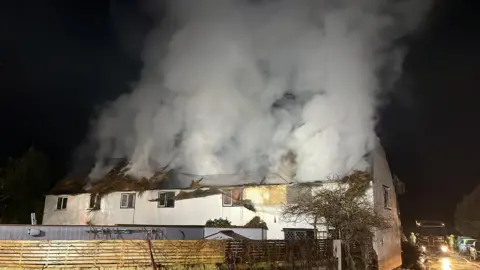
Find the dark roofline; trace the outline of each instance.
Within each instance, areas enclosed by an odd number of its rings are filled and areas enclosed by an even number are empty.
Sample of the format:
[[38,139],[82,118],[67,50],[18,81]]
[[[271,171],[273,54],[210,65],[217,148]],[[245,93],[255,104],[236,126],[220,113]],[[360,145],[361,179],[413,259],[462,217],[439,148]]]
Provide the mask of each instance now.
[[[133,192],[154,191],[175,191],[179,190],[181,191],[186,190],[190,191],[191,190],[195,190],[203,188],[209,189],[210,188],[226,189],[226,188],[249,187],[279,186],[297,185],[306,186],[320,186],[331,183],[336,183],[341,180],[328,180],[326,181],[307,182],[299,183],[293,183],[295,182],[287,183],[263,184],[245,184],[220,186],[202,186],[198,188],[186,187],[188,188],[155,188],[143,190],[142,191],[130,189],[122,190],[115,190],[110,193],[121,192]],[[91,194],[91,192],[86,191],[82,192],[59,193],[59,192],[47,194],[45,195],[56,195],[54,196],[69,195]]]
[[[181,228],[200,228],[207,227],[204,225],[153,225],[156,227],[165,227],[170,228],[174,227]],[[152,227],[152,225],[140,224],[130,224],[132,225],[126,224],[115,224],[115,226],[122,227]]]
[[[168,184],[169,181],[175,181],[167,175],[174,172],[171,170],[164,174],[158,179],[154,177],[149,180],[147,179],[136,180],[123,175],[118,175],[117,171],[112,170],[104,179],[93,183],[91,187],[88,187],[88,182],[84,181],[83,182],[79,181],[65,179],[63,187],[60,182],[56,188],[52,189],[48,195],[73,195],[93,193],[99,193],[104,194],[116,192],[140,192],[158,190],[192,190],[200,188],[198,187],[213,188],[228,188],[243,187],[266,186],[292,185],[313,186],[319,186],[332,183],[338,183],[346,178],[344,177],[337,179],[327,179],[322,181],[306,182],[266,182],[256,183],[256,182],[227,185],[223,184],[215,185],[216,182],[209,182],[215,184],[203,185],[200,182],[203,178],[199,180],[191,179],[191,182],[181,184],[189,186],[177,187],[172,187],[172,183]],[[373,178],[371,171],[363,172],[368,174]],[[125,176],[125,180],[121,178]],[[114,184],[118,181],[118,185]]]
[[[189,227],[190,225],[181,226],[167,225],[141,225],[129,224],[131,225],[126,224],[106,225],[46,225],[38,224],[40,225],[22,224],[0,224],[1,227],[7,226],[12,227],[23,227],[27,226],[36,227],[90,227],[95,227],[110,228],[131,227]],[[203,226],[197,225],[199,226],[197,227],[205,227]]]
[[[195,190],[201,188],[217,188],[221,189],[228,188],[244,187],[278,186],[298,185],[303,186],[321,186],[327,184],[337,183],[341,182],[341,179],[337,180],[330,180],[310,182],[304,182],[298,183],[294,182],[286,183],[270,183],[272,184],[267,183],[261,184],[253,183],[249,184],[227,185],[219,185],[201,186],[197,188],[192,187],[180,188],[154,188],[142,190],[129,189],[121,190],[115,190],[108,193],[123,192],[133,192],[156,191],[160,191]],[[55,192],[47,194],[44,196],[53,195],[57,196],[66,195],[72,195],[89,194],[93,193],[86,190],[82,190],[82,192],[65,192],[63,193],[59,192]],[[374,181],[374,179],[371,180]]]
[[[149,225],[139,224],[135,225],[121,224],[117,224],[114,226],[110,226],[113,227],[157,227],[176,228],[219,228],[227,230],[230,228],[234,228],[251,229],[263,229],[268,230],[265,228],[256,228],[240,226],[232,226],[234,225],[227,227],[211,227],[204,225]],[[83,225],[78,225],[81,226],[85,226]],[[106,226],[101,226],[104,227],[108,227]]]

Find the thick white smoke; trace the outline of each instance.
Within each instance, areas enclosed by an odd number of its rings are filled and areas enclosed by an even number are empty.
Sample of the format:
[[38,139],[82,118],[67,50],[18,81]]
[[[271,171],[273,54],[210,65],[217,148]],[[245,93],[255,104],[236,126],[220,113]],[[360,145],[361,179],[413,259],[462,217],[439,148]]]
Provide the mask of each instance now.
[[427,1],[361,0],[171,0],[168,6],[167,23],[178,27],[173,35],[167,35],[161,23],[148,37],[144,54],[144,68],[141,80],[130,95],[123,96],[106,109],[99,120],[95,135],[100,145],[97,153],[98,163],[91,175],[96,175],[106,165],[103,161],[109,158],[127,157],[130,161],[129,171],[132,175],[149,177],[159,168],[168,164],[184,172],[202,175],[239,173],[267,168],[272,172],[280,170],[287,154],[292,152],[296,158],[296,177],[298,181],[310,181],[326,179],[330,174],[343,175],[355,168],[366,167],[364,157],[374,146],[376,99],[379,89],[378,72],[397,51],[387,50],[395,39],[416,28],[428,7]]

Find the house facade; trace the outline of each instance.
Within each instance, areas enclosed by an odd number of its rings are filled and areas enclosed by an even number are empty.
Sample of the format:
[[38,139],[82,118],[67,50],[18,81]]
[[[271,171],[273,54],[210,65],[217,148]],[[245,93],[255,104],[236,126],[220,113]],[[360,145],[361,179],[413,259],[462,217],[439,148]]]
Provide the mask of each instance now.
[[[64,195],[50,195],[46,197],[43,221],[43,225],[120,225],[205,225],[208,220],[220,218],[229,220],[232,225],[241,226],[245,225],[256,216],[260,217],[268,226],[267,239],[284,239],[284,229],[312,229],[311,225],[307,222],[291,224],[282,219],[282,205],[286,202],[290,185],[265,185],[263,186],[246,186],[224,187],[221,192],[216,193],[207,188],[200,189],[207,195],[182,199],[174,198],[181,194],[198,192],[198,189],[194,190],[183,189],[149,190],[141,193],[133,191],[112,192],[101,197],[87,193]],[[250,200],[255,206],[255,211],[246,208],[240,201],[240,196],[242,201]],[[318,231],[325,231],[325,228],[319,227]]]
[[372,197],[375,208],[378,212],[386,217],[391,221],[390,228],[376,233],[373,245],[378,257],[379,269],[395,269],[401,266],[402,262],[401,253],[401,223],[399,217],[399,210],[397,198],[396,187],[383,149],[378,142],[372,157],[372,172],[373,176]]
[[199,226],[157,226],[153,225],[107,226],[95,226],[85,225],[81,226],[47,225],[10,225],[0,225],[0,238],[3,240],[43,240],[47,241],[52,240],[144,240],[148,239],[153,240],[194,240],[209,239],[224,235],[240,235],[251,240],[266,240],[266,229],[260,228],[229,227],[227,228]]
[[[117,191],[99,196],[91,193],[69,194],[59,194],[46,196],[43,220],[43,225],[136,225],[159,225],[166,226],[205,225],[206,221],[220,218],[229,220],[234,226],[243,226],[257,216],[263,220],[268,228],[266,239],[288,239],[313,236],[313,229],[312,223],[306,220],[294,223],[288,222],[282,218],[282,205],[293,203],[298,196],[300,184],[285,183],[281,184],[273,180],[274,184],[225,186],[178,189],[165,189],[145,190],[141,192],[131,190]],[[391,220],[391,228],[387,230],[376,232],[374,244],[381,269],[392,269],[401,265],[401,236],[395,187],[383,148],[378,144],[371,156],[373,180],[367,190],[367,194],[377,211]],[[318,188],[324,188],[333,183],[319,182],[310,184],[308,191],[312,192]],[[322,238],[327,229],[323,224],[317,224],[318,237]],[[252,204],[245,205],[246,200]]]

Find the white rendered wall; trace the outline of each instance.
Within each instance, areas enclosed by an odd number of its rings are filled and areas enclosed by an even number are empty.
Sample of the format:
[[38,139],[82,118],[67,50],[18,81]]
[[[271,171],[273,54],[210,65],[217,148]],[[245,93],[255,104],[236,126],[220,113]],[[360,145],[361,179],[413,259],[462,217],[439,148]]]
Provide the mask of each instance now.
[[[43,220],[42,224],[47,225],[85,225],[86,220],[84,220],[84,216],[89,203],[90,198],[90,194],[77,194],[79,195],[61,196],[47,195],[45,201],[44,211],[43,216]],[[68,197],[67,208],[63,210],[56,210],[58,197]]]
[[[68,204],[66,210],[55,210],[58,196],[47,195],[43,220],[43,225],[84,225],[90,222],[95,225],[135,224],[150,225],[205,225],[206,221],[210,219],[222,218],[230,220],[232,225],[243,226],[254,217],[258,216],[264,220],[268,226],[267,239],[283,239],[283,228],[313,228],[306,222],[301,222],[294,224],[283,221],[281,217],[281,206],[268,207],[256,206],[257,212],[253,212],[243,207],[223,207],[221,194],[216,195],[175,201],[175,208],[157,208],[157,202],[148,201],[157,198],[158,191],[147,191],[140,195],[136,195],[135,209],[120,209],[120,194],[129,192],[114,192],[103,197],[100,210],[90,212],[88,209],[90,194],[84,194],[68,196]],[[325,230],[319,226],[318,230]]]
[[[374,247],[377,253],[379,262],[379,269],[393,269],[398,267],[402,264],[401,255],[401,235],[400,226],[401,224],[398,215],[398,208],[394,184],[384,150],[378,143],[373,156],[373,170],[374,184],[373,191],[376,210],[390,220],[391,224],[391,228],[376,233],[376,238],[374,242]],[[383,189],[384,185],[389,188],[389,207],[385,208],[384,204]]]

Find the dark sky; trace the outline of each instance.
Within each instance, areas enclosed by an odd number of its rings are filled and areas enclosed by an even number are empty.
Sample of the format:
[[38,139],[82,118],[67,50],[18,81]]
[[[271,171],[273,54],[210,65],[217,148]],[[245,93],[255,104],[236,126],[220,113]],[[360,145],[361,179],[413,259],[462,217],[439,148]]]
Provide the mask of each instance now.
[[434,219],[451,220],[457,202],[480,183],[478,162],[480,126],[476,124],[480,116],[480,64],[480,26],[478,18],[480,6],[480,1],[439,1],[429,29],[417,40],[413,41],[405,61],[404,73],[390,104],[382,114],[382,120],[380,124],[381,134],[387,153],[392,171],[407,184],[407,194],[400,198],[406,226],[413,224],[413,219]]
[[[132,0],[117,0],[127,4],[125,9],[119,9],[117,24],[111,24],[109,1],[49,0],[16,0],[0,2],[0,119],[1,123],[0,144],[0,162],[4,162],[6,157],[19,155],[32,145],[46,152],[55,164],[56,180],[68,171],[73,151],[86,135],[90,121],[100,105],[129,90],[129,83],[135,81],[141,66],[137,58],[144,30],[148,29],[149,21],[139,15],[134,5],[128,5]],[[480,7],[480,1],[437,0],[437,9],[426,31],[411,40],[402,77],[396,85],[390,101],[382,111],[378,130],[386,150],[392,170],[407,186],[407,193],[401,197],[401,211],[406,224],[415,219],[436,219],[451,220],[457,201],[480,183],[478,157],[480,146],[480,125],[476,123],[480,113],[480,49],[478,16]],[[126,52],[120,45],[112,25],[118,26],[135,37]]]

